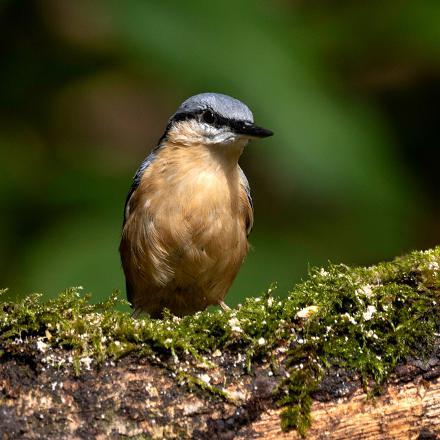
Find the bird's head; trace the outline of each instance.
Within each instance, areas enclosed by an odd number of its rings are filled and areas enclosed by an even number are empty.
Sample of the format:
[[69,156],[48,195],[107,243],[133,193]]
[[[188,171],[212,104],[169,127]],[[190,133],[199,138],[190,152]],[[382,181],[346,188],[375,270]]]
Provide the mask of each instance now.
[[249,108],[242,102],[226,95],[215,93],[202,93],[191,97],[184,101],[169,121],[165,135],[167,140],[187,146],[196,145],[203,145],[213,148],[228,146],[225,150],[238,148],[242,149],[251,138],[262,138],[271,136],[273,132],[254,124],[253,115]]

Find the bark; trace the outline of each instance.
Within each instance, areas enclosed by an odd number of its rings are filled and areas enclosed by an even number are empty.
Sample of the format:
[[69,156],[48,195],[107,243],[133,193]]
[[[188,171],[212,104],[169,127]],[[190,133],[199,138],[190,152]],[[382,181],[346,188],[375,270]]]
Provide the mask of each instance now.
[[[296,432],[282,433],[280,426],[279,410],[274,402],[273,391],[285,373],[283,369],[283,352],[276,353],[281,369],[273,376],[265,362],[259,363],[250,374],[246,374],[242,357],[233,353],[214,353],[211,360],[216,365],[208,371],[205,365],[187,364],[191,374],[201,379],[199,384],[191,386],[191,381],[177,379],[169,366],[177,360],[157,358],[156,362],[130,355],[116,362],[106,361],[101,364],[82,362],[80,375],[75,375],[69,350],[39,346],[35,338],[5,344],[0,350],[0,439],[45,439],[182,438],[210,439],[255,438],[275,439],[282,438],[300,438]],[[376,397],[367,396],[358,377],[342,369],[330,368],[315,395],[312,410],[313,423],[306,438],[321,439],[434,439],[440,437],[440,351],[437,343],[436,349],[429,359],[409,359],[397,367],[391,379]],[[219,396],[199,386],[209,381],[209,385],[224,389],[224,394]]]

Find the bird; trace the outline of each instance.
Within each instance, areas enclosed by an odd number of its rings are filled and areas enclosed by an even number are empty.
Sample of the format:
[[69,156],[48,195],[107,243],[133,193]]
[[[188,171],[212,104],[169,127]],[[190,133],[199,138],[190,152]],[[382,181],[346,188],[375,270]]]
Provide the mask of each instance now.
[[165,131],[157,145],[143,161],[135,174],[125,202],[124,217],[119,251],[126,282],[127,297],[136,316],[147,314],[152,318],[161,318],[165,309],[179,317],[192,314],[212,304],[228,309],[224,299],[237,274],[248,251],[248,237],[253,225],[253,205],[248,181],[238,162],[246,144],[253,138],[264,138],[273,135],[272,131],[256,125],[251,111],[242,101],[223,94],[210,92],[197,94],[186,99],[168,121]]

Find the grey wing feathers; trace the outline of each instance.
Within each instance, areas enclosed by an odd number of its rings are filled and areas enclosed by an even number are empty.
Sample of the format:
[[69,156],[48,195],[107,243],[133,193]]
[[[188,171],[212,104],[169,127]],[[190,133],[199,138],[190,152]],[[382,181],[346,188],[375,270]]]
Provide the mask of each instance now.
[[154,160],[156,155],[156,148],[145,158],[137,170],[133,178],[133,181],[126,198],[124,209],[124,224],[127,217],[127,207],[130,199],[135,190],[137,189],[140,183],[142,176],[146,170],[151,164]]
[[242,184],[245,189],[251,208],[253,209],[253,203],[250,191],[250,188],[248,180],[243,171],[241,168],[242,167],[239,167],[240,179]]
[[239,166],[240,180],[242,185],[246,193],[250,207],[251,210],[249,220],[248,218],[247,232],[246,230],[248,237],[253,227],[253,203],[250,191],[250,188],[248,180],[243,171]]

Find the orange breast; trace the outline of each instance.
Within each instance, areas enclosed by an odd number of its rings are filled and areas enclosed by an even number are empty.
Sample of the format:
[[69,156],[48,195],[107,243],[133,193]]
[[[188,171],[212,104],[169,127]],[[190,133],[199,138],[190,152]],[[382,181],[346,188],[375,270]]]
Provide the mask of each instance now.
[[121,249],[124,271],[133,288],[133,302],[136,307],[149,311],[153,301],[161,301],[178,314],[183,314],[177,309],[197,310],[222,301],[237,273],[247,251],[246,227],[252,212],[244,190],[241,185],[237,164],[224,163],[211,157],[212,153],[203,146],[182,148],[170,146],[161,150],[153,163],[143,175],[140,185],[129,202],[129,212],[124,228]]

